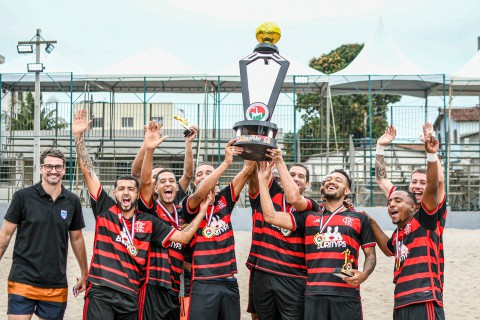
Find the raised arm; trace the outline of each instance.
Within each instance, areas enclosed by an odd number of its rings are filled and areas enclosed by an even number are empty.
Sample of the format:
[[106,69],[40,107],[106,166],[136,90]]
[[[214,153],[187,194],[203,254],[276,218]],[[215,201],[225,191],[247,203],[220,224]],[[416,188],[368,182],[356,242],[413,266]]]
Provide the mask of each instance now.
[[141,171],[141,176],[140,191],[142,199],[144,200],[146,205],[149,205],[152,197],[152,191],[153,187],[151,175],[152,175],[153,157],[155,149],[164,141],[169,137],[167,136],[162,137],[161,124],[154,121],[150,121],[150,123],[144,127],[145,132],[143,145],[142,146],[145,150],[144,154],[144,158]]
[[90,194],[97,195],[100,189],[101,185],[99,180],[94,171],[93,165],[86,147],[84,138],[83,134],[88,128],[92,120],[87,121],[87,110],[83,109],[74,115],[74,118],[72,126],[72,133],[74,137],[78,161]]
[[199,226],[206,214],[209,204],[213,201],[214,197],[213,192],[210,192],[205,199],[201,202],[200,207],[199,213],[198,213],[190,224],[182,230],[176,230],[169,240],[177,242],[184,244],[186,244],[191,240]]
[[182,189],[187,192],[190,183],[193,177],[194,173],[194,166],[193,151],[192,146],[198,132],[198,128],[195,126],[193,126],[188,129],[193,132],[185,138],[185,148],[184,169],[183,174],[181,178],[180,178],[178,182]]
[[[440,203],[444,200],[445,194],[445,183],[444,172],[440,159],[439,160],[437,156],[438,179],[438,187],[437,198],[437,202]],[[424,133],[421,137],[420,140],[425,143],[424,137],[430,133],[433,137],[434,135],[434,130],[433,126],[430,122],[426,122],[425,126],[424,127]]]
[[387,245],[389,238],[380,227],[374,218],[372,218],[369,214],[368,217],[371,224],[373,235],[377,244],[383,253],[387,256],[392,256],[392,254],[388,249]]
[[292,178],[288,169],[284,161],[282,156],[282,152],[280,148],[276,149],[267,149],[267,157],[272,159],[278,171],[285,194],[286,198],[286,201],[293,205],[297,211],[303,211],[307,209],[308,205],[308,201],[300,194],[299,189],[293,178]]
[[439,190],[438,161],[437,152],[439,145],[439,143],[433,135],[432,133],[428,132],[427,126],[423,126],[425,144],[425,148],[427,152],[427,183],[422,198],[422,202],[426,210],[431,211],[435,210],[438,205],[438,188]]
[[270,196],[269,189],[268,185],[270,181],[272,176],[271,172],[274,166],[269,162],[261,161],[263,162],[259,162],[259,167],[258,176],[260,191],[260,198],[262,211],[265,221],[278,227],[290,230],[294,230],[294,226],[291,215],[288,213],[279,211],[275,211],[273,205],[272,200]]
[[353,272],[353,276],[344,278],[345,282],[353,286],[358,286],[365,281],[366,281],[369,276],[373,271],[375,267],[376,263],[376,259],[375,248],[374,246],[370,247],[362,248],[365,256],[364,266],[362,271],[354,269],[349,271]]
[[244,148],[233,146],[233,143],[237,140],[232,138],[227,144],[225,148],[225,158],[221,165],[217,168],[200,183],[197,187],[195,191],[188,199],[188,206],[190,210],[195,210],[211,190],[213,190],[215,186],[219,179],[233,161],[233,154],[241,154]]
[[249,177],[248,182],[248,192],[250,196],[254,196],[258,194],[259,188],[258,176],[257,163],[255,163],[255,167],[253,172],[252,173]]
[[392,125],[387,127],[384,134],[377,140],[376,154],[375,165],[375,180],[382,192],[388,197],[393,185],[389,179],[388,181],[387,174],[384,156],[384,148],[390,144],[394,139],[396,135],[396,128]]
[[251,161],[247,160],[244,162],[244,166],[240,172],[236,175],[232,181],[233,191],[235,198],[239,198],[238,197],[246,183],[255,170],[256,165],[256,161]]

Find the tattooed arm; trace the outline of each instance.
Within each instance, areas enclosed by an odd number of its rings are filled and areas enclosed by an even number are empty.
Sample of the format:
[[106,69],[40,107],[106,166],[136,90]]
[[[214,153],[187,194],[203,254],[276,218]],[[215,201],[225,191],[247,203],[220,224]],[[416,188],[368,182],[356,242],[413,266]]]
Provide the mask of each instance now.
[[389,179],[388,181],[383,150],[383,148],[392,142],[396,135],[396,130],[393,125],[386,128],[385,132],[377,141],[377,146],[375,164],[375,180],[382,192],[388,197],[389,194],[393,185]]
[[92,120],[87,121],[87,110],[80,110],[76,115],[75,113],[72,128],[72,133],[74,137],[78,161],[90,194],[97,195],[100,189],[101,185],[99,180],[94,171],[93,165],[86,147],[84,138],[83,134],[88,128]]

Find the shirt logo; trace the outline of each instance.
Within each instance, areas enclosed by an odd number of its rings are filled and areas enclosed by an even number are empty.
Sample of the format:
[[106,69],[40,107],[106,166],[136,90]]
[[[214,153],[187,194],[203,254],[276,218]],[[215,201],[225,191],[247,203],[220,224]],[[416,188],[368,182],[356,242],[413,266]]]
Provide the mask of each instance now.
[[224,221],[220,218],[216,216],[213,216],[211,221],[209,225],[215,229],[215,236],[218,236],[228,231],[229,229],[229,225]]
[[63,219],[65,220],[66,219],[68,214],[66,210],[61,210],[60,214],[62,218]]
[[217,204],[219,210],[220,210],[226,207],[226,203],[222,200],[224,199],[220,199]]
[[345,223],[344,224],[351,227],[353,222],[353,219],[350,217],[346,217],[341,220]]
[[137,221],[135,224],[135,232],[142,233],[144,233],[145,223],[141,221]]
[[411,226],[409,222],[405,227],[404,230],[404,235],[408,235],[411,231]]
[[345,241],[344,241],[342,236],[338,229],[340,228],[337,226],[334,227],[332,233],[332,227],[328,226],[325,233],[323,233],[323,242],[321,242],[321,244],[317,246],[317,249],[328,248],[342,248],[347,246]]

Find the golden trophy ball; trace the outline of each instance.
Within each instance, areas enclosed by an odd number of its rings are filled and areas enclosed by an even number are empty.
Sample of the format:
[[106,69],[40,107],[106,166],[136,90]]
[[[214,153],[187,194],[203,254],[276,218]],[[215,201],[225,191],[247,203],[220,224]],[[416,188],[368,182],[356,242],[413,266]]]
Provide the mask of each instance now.
[[273,22],[263,22],[256,30],[256,38],[259,43],[267,43],[276,44],[279,40],[281,36],[281,31],[278,25]]

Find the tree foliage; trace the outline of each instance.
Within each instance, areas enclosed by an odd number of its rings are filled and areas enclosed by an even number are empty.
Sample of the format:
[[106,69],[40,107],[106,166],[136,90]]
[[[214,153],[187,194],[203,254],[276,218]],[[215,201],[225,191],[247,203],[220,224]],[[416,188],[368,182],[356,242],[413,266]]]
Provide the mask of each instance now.
[[[33,130],[34,126],[34,113],[35,105],[33,93],[28,92],[25,98],[19,102],[19,109],[11,115],[7,114],[3,115],[7,118],[6,125],[6,130]],[[42,107],[42,100],[40,103],[41,108],[40,113],[40,129],[43,130],[62,129],[67,128],[68,124],[63,117],[59,117],[57,118],[55,109],[49,111],[44,107]]]
[[[383,133],[387,123],[386,114],[388,110],[388,105],[399,101],[401,96],[385,95],[372,95],[372,115],[369,117],[369,95],[360,93],[355,95],[345,95],[332,97],[332,112],[330,124],[330,145],[334,145],[334,132],[341,148],[348,144],[348,139],[351,134],[355,140],[369,137],[369,118],[372,117],[372,128],[373,138],[379,137]],[[303,160],[310,155],[324,152],[327,138],[326,103],[326,98],[316,93],[298,95],[297,109],[301,111],[304,124],[297,133],[297,137],[300,141],[300,150]],[[345,44],[327,54],[323,54],[320,58],[313,58],[310,62],[311,67],[324,73],[329,74],[336,72],[346,67],[359,54],[364,44]],[[284,135],[287,143],[287,154],[293,155],[293,147],[287,141],[293,138],[293,133]]]

